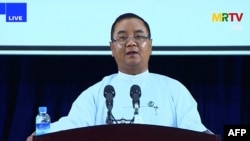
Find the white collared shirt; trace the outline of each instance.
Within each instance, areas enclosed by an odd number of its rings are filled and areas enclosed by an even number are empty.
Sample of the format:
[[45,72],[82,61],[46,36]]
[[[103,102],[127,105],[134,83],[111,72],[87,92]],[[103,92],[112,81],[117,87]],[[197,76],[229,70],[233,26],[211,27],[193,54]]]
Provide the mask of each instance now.
[[166,126],[174,127],[198,131],[204,131],[208,129],[202,124],[197,108],[197,104],[188,90],[178,81],[167,76],[148,72],[148,70],[138,75],[130,75],[120,72],[105,77],[99,82],[82,92],[74,102],[68,115],[51,124],[51,132],[75,128],[90,126],[101,125],[106,124],[107,111],[104,94],[103,95],[105,85],[112,85],[115,90],[115,96],[113,100],[113,104],[112,113],[115,119],[118,120],[123,118],[130,121],[134,116],[134,110],[131,97],[130,96],[130,87],[135,84],[140,86],[141,92],[139,114],[140,122],[144,124],[148,124]]

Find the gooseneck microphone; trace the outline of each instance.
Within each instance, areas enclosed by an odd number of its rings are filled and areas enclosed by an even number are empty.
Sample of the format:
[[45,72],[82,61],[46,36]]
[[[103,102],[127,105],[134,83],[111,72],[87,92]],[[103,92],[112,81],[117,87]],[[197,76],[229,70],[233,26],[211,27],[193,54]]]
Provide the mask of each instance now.
[[139,111],[140,103],[140,99],[139,101],[141,94],[141,90],[139,86],[137,85],[133,85],[130,90],[130,95],[132,99],[133,109],[134,107],[135,111],[134,114],[137,115],[139,114],[138,109]]
[[106,123],[109,124],[113,124],[112,107],[113,109],[113,99],[115,95],[115,91],[113,87],[114,86],[108,85],[106,87],[105,85],[104,92],[104,96],[106,99],[106,106],[108,110],[107,112],[107,116]]

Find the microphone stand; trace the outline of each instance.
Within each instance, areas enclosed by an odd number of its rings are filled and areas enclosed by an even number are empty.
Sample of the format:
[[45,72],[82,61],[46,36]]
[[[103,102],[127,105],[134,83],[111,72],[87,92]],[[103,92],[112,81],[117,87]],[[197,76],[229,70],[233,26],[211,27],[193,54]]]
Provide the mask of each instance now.
[[139,107],[138,103],[135,103],[134,108],[134,116],[132,120],[131,119],[131,123],[143,123],[143,122],[140,116],[139,115]]
[[113,118],[111,117],[113,117],[110,109],[109,111],[108,109],[107,113],[107,117],[106,122],[109,126],[109,124],[113,124]]
[[114,119],[111,111],[112,111],[113,104],[112,106],[112,104],[108,104],[107,107],[108,111],[107,112],[107,117],[106,122],[109,126],[109,124],[113,124],[113,119]]
[[138,103],[135,103],[134,110],[135,108],[134,115],[138,115],[139,113],[139,107]]
[[111,111],[112,111],[112,109],[113,105],[108,105],[107,108],[108,109],[107,113],[106,124],[108,124],[109,125],[114,123],[115,121],[116,125],[118,123],[116,119],[114,117]]

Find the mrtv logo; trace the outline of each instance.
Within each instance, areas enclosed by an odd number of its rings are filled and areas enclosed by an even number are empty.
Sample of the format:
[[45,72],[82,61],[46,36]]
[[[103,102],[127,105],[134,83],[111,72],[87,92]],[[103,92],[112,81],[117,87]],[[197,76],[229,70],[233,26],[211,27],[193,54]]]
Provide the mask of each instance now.
[[232,25],[232,29],[235,30],[242,30],[243,28],[241,24],[240,24],[243,18],[243,13],[239,13],[231,12],[229,13],[212,13],[212,22],[223,23],[233,23]]
[[27,22],[27,3],[0,3],[0,16],[2,15],[6,15],[6,22]]
[[243,13],[212,13],[212,21],[215,22],[236,22],[234,21],[238,22],[241,22],[243,15]]

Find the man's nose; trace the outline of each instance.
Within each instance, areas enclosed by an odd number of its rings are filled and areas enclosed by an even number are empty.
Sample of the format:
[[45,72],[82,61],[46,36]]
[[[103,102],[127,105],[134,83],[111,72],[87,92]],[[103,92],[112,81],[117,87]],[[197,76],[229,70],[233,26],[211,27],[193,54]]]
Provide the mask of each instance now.
[[126,40],[126,45],[136,45],[136,42],[134,37],[128,37],[127,42]]

